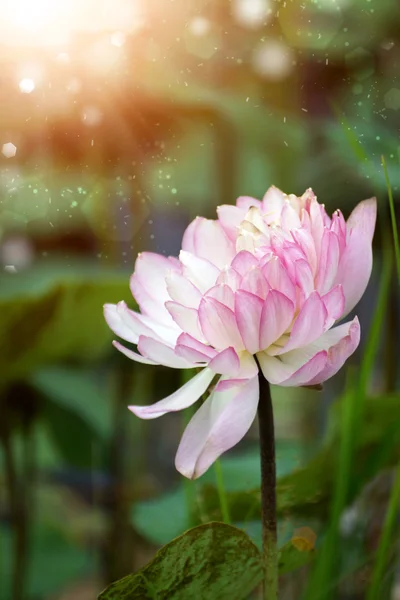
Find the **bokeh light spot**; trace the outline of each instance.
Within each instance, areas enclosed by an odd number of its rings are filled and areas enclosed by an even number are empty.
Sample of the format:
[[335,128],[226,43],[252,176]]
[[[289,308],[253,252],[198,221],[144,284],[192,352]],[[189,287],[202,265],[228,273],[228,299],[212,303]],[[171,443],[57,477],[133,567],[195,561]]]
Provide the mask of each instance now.
[[2,145],[2,154],[7,158],[11,158],[15,156],[17,151],[17,147],[12,143],[8,142]]
[[235,20],[244,27],[253,28],[257,28],[265,24],[269,19],[272,14],[271,4],[270,0],[233,0],[233,5],[232,10]]
[[35,89],[35,83],[32,79],[28,78],[23,78],[19,83],[19,88],[22,93],[29,94]]
[[266,78],[274,80],[280,80],[286,78],[292,70],[293,66],[293,57],[291,49],[281,42],[271,40],[260,45],[254,54],[252,64],[256,73]]
[[384,97],[385,104],[386,108],[391,109],[396,111],[400,109],[400,89],[396,88],[393,88],[387,92]]

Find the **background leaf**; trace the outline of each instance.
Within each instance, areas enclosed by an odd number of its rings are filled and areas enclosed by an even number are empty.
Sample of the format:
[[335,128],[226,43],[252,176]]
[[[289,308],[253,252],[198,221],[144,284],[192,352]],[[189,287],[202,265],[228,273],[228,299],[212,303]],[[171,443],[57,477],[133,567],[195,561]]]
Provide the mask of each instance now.
[[48,265],[42,265],[28,274],[3,274],[0,279],[7,279],[0,297],[0,371],[2,384],[18,377],[22,377],[38,367],[64,359],[88,360],[100,357],[110,346],[112,334],[104,322],[102,311],[103,304],[107,302],[115,303],[125,297],[129,302],[130,294],[127,277],[99,271],[89,265],[70,270],[57,263]]

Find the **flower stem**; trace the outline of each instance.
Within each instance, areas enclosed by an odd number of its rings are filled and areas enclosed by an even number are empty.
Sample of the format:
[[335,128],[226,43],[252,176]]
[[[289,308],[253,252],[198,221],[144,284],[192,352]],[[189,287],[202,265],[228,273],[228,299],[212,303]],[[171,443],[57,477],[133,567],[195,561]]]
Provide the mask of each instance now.
[[260,395],[258,410],[261,468],[261,494],[262,532],[264,563],[264,600],[278,600],[278,563],[277,540],[276,509],[276,476],[275,453],[274,421],[271,395],[269,383],[263,376],[260,369],[259,375]]
[[221,511],[224,523],[229,524],[231,523],[228,501],[224,484],[223,480],[223,476],[221,464],[218,458],[214,464],[215,470],[217,487]]

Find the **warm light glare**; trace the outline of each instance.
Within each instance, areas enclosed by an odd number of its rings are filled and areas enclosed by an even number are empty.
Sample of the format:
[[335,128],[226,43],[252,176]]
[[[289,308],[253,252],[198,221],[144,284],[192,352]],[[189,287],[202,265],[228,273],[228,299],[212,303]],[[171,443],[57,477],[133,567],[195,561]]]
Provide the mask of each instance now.
[[67,0],[14,0],[8,4],[9,17],[12,23],[20,27],[27,28],[31,30],[44,27],[52,23],[53,20],[61,17],[65,13],[68,6]]
[[71,41],[72,36],[77,32],[88,32],[110,30],[116,31],[111,40],[113,45],[122,46],[125,40],[125,34],[137,30],[139,26],[143,24],[143,5],[141,0],[0,0],[0,40],[4,43],[15,45],[63,45]]

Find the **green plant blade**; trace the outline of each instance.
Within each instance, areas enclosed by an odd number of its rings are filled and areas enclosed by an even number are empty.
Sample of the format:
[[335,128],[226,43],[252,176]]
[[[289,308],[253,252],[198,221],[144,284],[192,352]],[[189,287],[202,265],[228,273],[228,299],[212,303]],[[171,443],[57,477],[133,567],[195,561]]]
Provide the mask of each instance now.
[[389,556],[389,552],[396,523],[398,513],[398,509],[400,501],[400,464],[397,468],[393,487],[391,493],[380,540],[372,574],[371,583],[368,590],[367,596],[367,600],[379,600],[381,597],[381,585],[383,578],[385,569]]
[[398,279],[400,283],[400,248],[398,232],[393,195],[388,172],[385,159],[382,154],[381,160],[385,178],[387,188],[389,203],[391,219],[393,236],[394,247],[396,260]]

